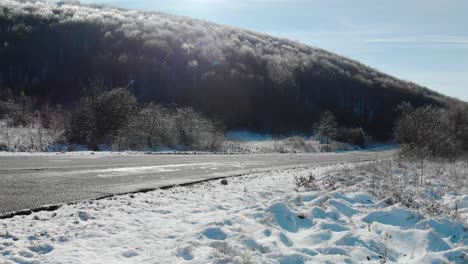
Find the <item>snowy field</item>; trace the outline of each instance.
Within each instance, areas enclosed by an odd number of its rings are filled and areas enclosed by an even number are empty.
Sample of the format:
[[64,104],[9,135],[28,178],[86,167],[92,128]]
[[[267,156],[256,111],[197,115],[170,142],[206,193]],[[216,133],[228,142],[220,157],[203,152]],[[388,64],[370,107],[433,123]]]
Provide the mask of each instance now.
[[42,212],[0,220],[0,262],[11,263],[468,263],[468,199],[466,182],[468,169],[467,163],[447,164],[426,164],[426,175],[421,180],[414,165],[393,161],[354,164],[341,164],[328,167],[292,169],[228,179],[228,185],[223,185],[218,181],[191,186],[138,194],[124,195],[97,201],[84,201],[74,205],[66,205],[54,212]]

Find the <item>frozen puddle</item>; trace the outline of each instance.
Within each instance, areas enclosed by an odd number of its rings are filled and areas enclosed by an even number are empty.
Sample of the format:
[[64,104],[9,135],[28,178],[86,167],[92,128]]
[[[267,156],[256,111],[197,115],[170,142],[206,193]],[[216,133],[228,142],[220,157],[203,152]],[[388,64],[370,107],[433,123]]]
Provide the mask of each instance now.
[[[264,173],[228,180],[228,185],[211,182],[191,187],[180,187],[167,190],[121,196],[98,201],[91,201],[65,206],[54,212],[41,212],[28,216],[18,216],[12,219],[0,220],[0,258],[9,263],[295,263],[396,263],[468,263],[468,232],[466,224],[442,217],[434,218],[395,205],[390,206],[360,190],[352,189],[339,189],[335,191],[315,191],[297,190],[293,180],[295,175],[308,175],[312,171],[300,169],[268,174]],[[103,174],[115,176],[151,170],[176,170],[192,164],[173,166],[154,166],[108,170]],[[220,166],[216,163],[200,164],[204,167]],[[466,205],[462,202],[460,210],[466,209]]]

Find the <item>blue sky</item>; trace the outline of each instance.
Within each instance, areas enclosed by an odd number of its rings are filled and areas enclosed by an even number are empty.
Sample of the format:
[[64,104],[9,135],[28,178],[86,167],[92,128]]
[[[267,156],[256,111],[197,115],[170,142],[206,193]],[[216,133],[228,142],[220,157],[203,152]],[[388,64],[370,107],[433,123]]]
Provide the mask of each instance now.
[[81,3],[105,3],[115,6],[145,10],[152,10],[198,18],[289,38],[343,55],[400,78],[420,84],[447,95],[468,101],[468,1],[464,0],[312,0],[82,0]]

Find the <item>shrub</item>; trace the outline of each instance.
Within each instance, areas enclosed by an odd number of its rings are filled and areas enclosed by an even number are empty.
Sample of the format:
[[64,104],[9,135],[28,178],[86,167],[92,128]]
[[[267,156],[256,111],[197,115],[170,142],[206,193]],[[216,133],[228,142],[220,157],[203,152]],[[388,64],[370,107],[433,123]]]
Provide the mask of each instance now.
[[362,128],[356,128],[340,127],[337,131],[337,133],[335,139],[341,142],[347,143],[358,146],[364,146],[365,142],[365,136],[364,132]]
[[461,146],[464,151],[468,151],[468,105],[459,103],[453,106],[449,109],[447,114],[450,121],[450,129],[460,141]]
[[461,143],[460,139],[454,131],[452,122],[447,110],[432,106],[428,106],[415,109],[407,105],[402,107],[402,115],[395,125],[395,138],[402,146],[402,151],[406,156],[416,158],[420,160],[427,158],[442,158],[453,159],[457,157],[461,154]]
[[28,97],[21,93],[20,96],[12,96],[3,101],[0,101],[0,119],[6,120],[9,126],[15,127],[20,126],[27,126],[32,123],[34,118],[33,109],[32,98]]
[[124,88],[118,88],[108,91],[93,91],[83,97],[71,115],[70,122],[66,134],[68,139],[71,143],[84,144],[96,150],[99,144],[111,144],[118,131],[126,125],[135,112],[137,105],[135,97]]
[[125,148],[136,149],[152,149],[160,147],[171,147],[176,148],[179,144],[178,133],[175,122],[175,110],[168,107],[164,107],[158,104],[150,103],[141,108],[135,116],[130,121],[127,126],[123,127],[119,132],[116,141],[119,149]]
[[60,141],[63,130],[54,129],[50,128],[46,129],[41,124],[36,118],[32,123],[27,126],[19,126],[13,127],[4,122],[0,121],[0,151],[17,151],[21,152],[32,151],[46,151],[49,146],[56,144]]
[[224,135],[222,132],[221,125],[196,112],[191,108],[178,108],[175,118],[175,123],[179,137],[179,141],[182,145],[187,146],[193,149],[204,150],[218,150],[221,146],[224,140]]
[[304,188],[312,190],[318,190],[319,188],[318,184],[316,183],[318,182],[315,176],[316,175],[310,174],[309,177],[297,176],[294,177],[294,181],[297,188]]
[[119,149],[123,149],[127,148],[134,149],[153,149],[159,147],[167,147],[177,149],[210,150],[209,151],[219,150],[224,140],[223,130],[221,126],[214,121],[205,117],[199,113],[190,108],[176,108],[164,107],[158,104],[150,103],[142,108],[128,124],[119,131],[116,142]]

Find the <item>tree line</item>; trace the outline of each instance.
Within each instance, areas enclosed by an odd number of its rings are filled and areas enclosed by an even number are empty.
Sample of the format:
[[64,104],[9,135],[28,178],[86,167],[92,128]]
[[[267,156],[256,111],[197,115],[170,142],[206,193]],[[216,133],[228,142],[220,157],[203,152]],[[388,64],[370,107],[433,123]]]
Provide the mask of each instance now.
[[[150,103],[140,104],[132,93],[126,88],[108,88],[102,81],[94,80],[85,89],[79,101],[68,110],[60,106],[50,106],[43,108],[39,108],[32,98],[24,95],[15,96],[10,93],[3,93],[0,97],[0,121],[5,122],[6,128],[41,129],[41,134],[35,133],[31,135],[31,141],[43,142],[49,133],[53,133],[55,141],[48,144],[70,146],[84,146],[90,149],[97,150],[108,147],[117,150],[155,150],[165,148],[179,150],[191,150],[214,151],[219,149],[224,140],[224,128],[221,123],[209,118],[189,107],[183,107]],[[47,150],[48,145],[44,143],[39,147],[34,146],[17,150],[24,151],[38,150],[43,151]],[[0,146],[0,150],[9,150],[4,146]]]
[[[24,94],[16,95],[8,90],[0,92],[0,129],[11,128],[28,128],[29,132],[26,136],[32,142],[29,147],[16,148],[23,151],[36,150],[45,150],[51,144],[80,145],[97,150],[104,146],[111,147],[115,150],[155,150],[165,148],[180,150],[193,150],[216,151],[220,150],[225,140],[224,135],[226,128],[222,123],[188,107],[139,102],[133,93],[129,91],[130,84],[122,88],[111,88],[101,79],[93,79],[87,83],[80,98],[73,106],[65,108],[60,105],[44,104],[39,103],[34,98]],[[466,155],[468,151],[468,105],[464,103],[455,104],[447,109],[432,105],[413,107],[410,103],[406,102],[399,105],[397,110],[400,115],[394,125],[394,138],[401,146],[403,157],[423,162],[428,159],[436,159],[455,160]],[[312,132],[322,144],[322,151],[330,151],[332,140],[359,146],[365,146],[365,131],[359,127],[349,127],[339,122],[333,112],[327,110],[322,113]],[[0,150],[9,150],[4,146],[0,146]],[[0,137],[5,134],[0,131]]]

